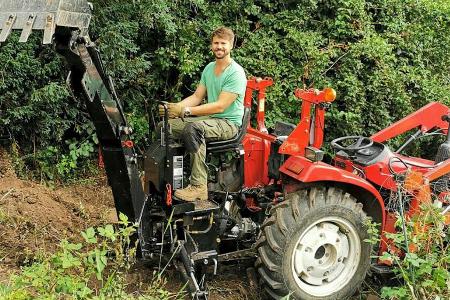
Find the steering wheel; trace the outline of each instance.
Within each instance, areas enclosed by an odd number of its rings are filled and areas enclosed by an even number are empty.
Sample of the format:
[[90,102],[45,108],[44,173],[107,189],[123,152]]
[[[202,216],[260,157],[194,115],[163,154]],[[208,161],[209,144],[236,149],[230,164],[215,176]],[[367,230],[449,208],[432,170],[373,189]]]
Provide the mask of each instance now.
[[[331,143],[331,147],[336,149],[338,150],[347,151],[353,153],[359,150],[367,148],[373,145],[373,141],[372,139],[368,137],[358,136],[345,136],[332,140]],[[341,143],[345,141],[354,141],[353,143],[347,146],[343,146]]]

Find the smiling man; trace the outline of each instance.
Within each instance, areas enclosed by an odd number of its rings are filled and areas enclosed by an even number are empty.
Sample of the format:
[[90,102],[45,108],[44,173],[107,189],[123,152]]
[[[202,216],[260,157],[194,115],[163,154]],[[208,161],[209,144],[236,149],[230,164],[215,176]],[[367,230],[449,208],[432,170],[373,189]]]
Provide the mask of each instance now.
[[[206,142],[231,139],[236,135],[241,124],[244,111],[243,101],[246,87],[246,77],[243,68],[230,57],[234,41],[234,33],[230,28],[220,27],[213,32],[211,38],[211,48],[216,60],[208,64],[202,72],[200,83],[193,94],[178,103],[169,103],[168,107],[171,131],[174,138],[181,139],[185,145],[186,151],[190,153],[191,169],[190,186],[175,191],[175,196],[186,201],[196,201],[196,207],[201,209],[211,206],[208,202],[206,154]],[[206,103],[201,104],[206,97]],[[159,113],[163,113],[162,106]]]

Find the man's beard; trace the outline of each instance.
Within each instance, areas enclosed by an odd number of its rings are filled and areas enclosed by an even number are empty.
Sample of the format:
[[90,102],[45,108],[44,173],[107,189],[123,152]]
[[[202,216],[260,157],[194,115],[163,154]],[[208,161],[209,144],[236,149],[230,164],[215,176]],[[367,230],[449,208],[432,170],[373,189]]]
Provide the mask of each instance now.
[[[225,50],[221,50],[223,51],[214,51],[214,55],[216,59],[222,59],[226,57],[230,52],[228,50],[228,52]],[[219,52],[220,54],[217,53]]]

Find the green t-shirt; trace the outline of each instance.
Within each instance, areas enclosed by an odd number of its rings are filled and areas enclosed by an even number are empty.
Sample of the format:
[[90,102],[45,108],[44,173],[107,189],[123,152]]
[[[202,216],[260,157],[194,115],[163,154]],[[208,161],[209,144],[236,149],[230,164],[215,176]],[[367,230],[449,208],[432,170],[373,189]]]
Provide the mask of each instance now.
[[214,73],[216,62],[212,62],[207,65],[203,71],[201,77],[200,84],[206,87],[207,93],[207,100],[209,104],[217,101],[219,94],[223,91],[238,94],[237,99],[222,113],[213,114],[212,117],[223,118],[227,119],[241,127],[244,110],[243,102],[247,83],[245,72],[243,68],[238,64],[233,59],[231,63],[218,77]]

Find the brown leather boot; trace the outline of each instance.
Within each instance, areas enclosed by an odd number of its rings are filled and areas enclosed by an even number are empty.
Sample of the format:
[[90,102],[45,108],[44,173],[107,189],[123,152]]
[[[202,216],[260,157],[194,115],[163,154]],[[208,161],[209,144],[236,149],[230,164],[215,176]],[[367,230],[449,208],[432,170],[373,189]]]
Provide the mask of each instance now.
[[175,191],[174,195],[178,198],[185,201],[192,202],[199,200],[208,200],[207,184],[204,185],[197,186],[191,185],[189,185],[183,189],[179,189]]

